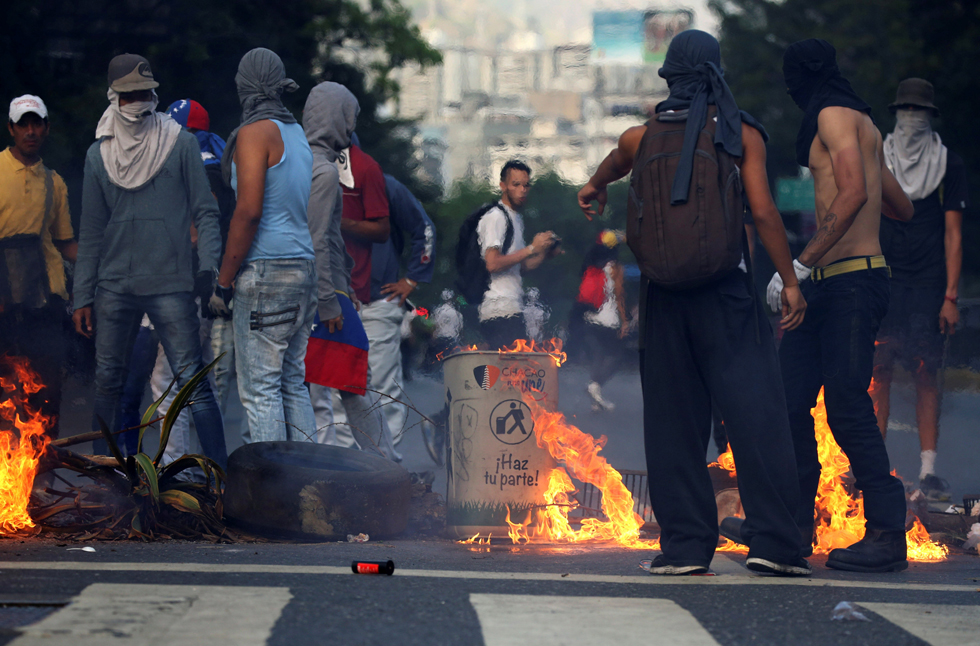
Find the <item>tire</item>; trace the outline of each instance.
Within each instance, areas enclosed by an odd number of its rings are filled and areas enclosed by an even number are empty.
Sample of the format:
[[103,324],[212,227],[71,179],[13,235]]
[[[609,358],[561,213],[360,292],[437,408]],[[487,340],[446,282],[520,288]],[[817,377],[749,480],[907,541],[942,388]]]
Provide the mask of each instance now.
[[372,539],[396,536],[406,529],[410,509],[411,489],[409,473],[397,464],[381,457],[358,450],[303,442],[259,442],[242,446],[229,456],[224,501],[225,517],[234,524],[258,533],[303,538],[337,540],[349,534],[367,533]]

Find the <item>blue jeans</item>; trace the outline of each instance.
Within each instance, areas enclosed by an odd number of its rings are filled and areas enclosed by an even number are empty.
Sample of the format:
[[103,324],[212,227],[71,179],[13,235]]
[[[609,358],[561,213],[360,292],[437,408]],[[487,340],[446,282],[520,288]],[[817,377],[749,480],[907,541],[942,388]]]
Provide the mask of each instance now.
[[[144,393],[154,367],[159,342],[155,331],[148,327],[141,326],[138,331],[131,352],[127,378],[120,399],[120,415],[119,422],[120,428],[133,428],[139,425],[142,417],[141,406]],[[117,436],[117,442],[125,455],[136,455],[139,431],[133,430]]]
[[904,488],[900,480],[891,475],[887,449],[878,427],[873,402],[868,392],[872,376],[876,334],[889,305],[889,276],[884,268],[847,273],[815,282],[806,280],[802,287],[808,306],[803,324],[784,335],[779,353],[800,483],[801,500],[797,520],[806,541],[812,534],[814,515],[813,503],[816,494],[821,470],[810,410],[815,406],[820,387],[824,387],[828,423],[835,439],[849,460],[858,487],[863,493],[867,529],[904,531],[906,510]]
[[[110,429],[119,429],[119,400],[126,380],[131,351],[144,313],[150,318],[180,388],[195,374],[204,368],[199,329],[198,307],[191,291],[148,296],[121,294],[99,289],[96,294],[94,305],[96,337],[95,413],[93,419],[93,430],[99,430],[98,417],[104,419]],[[224,468],[227,460],[222,418],[208,380],[204,379],[195,390],[190,407],[204,453]],[[94,453],[107,453],[104,440],[93,443]]]
[[236,282],[233,312],[235,356],[240,398],[247,415],[248,425],[243,437],[244,443],[266,441],[315,441],[315,419],[308,389],[305,385],[305,354],[316,311],[316,275],[313,261],[301,259],[254,260],[245,265]]

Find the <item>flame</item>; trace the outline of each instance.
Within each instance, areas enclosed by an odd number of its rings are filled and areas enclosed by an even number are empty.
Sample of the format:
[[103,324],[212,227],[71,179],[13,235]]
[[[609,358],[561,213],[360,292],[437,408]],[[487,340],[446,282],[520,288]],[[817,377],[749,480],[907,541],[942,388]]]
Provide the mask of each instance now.
[[[554,458],[565,465],[549,472],[543,506],[531,510],[523,521],[513,522],[509,509],[506,520],[509,528],[508,535],[514,543],[540,543],[598,541],[611,541],[625,547],[636,549],[658,549],[658,542],[640,539],[640,530],[643,524],[642,518],[635,513],[633,497],[624,484],[621,476],[600,453],[606,442],[605,435],[597,439],[567,423],[562,413],[548,411],[532,400],[527,402],[534,418],[536,440],[539,447],[547,449]],[[594,485],[601,493],[602,512],[608,520],[584,518],[578,530],[571,528],[567,513],[579,505],[572,495],[576,489],[571,477]]]
[[708,467],[716,466],[728,471],[730,477],[736,477],[736,473],[735,464],[730,444],[728,444],[726,452],[719,455],[718,460],[709,464]]
[[563,341],[556,337],[540,343],[533,340],[518,339],[512,344],[499,349],[499,353],[529,352],[540,353],[546,353],[552,356],[560,367],[567,359],[567,355],[563,351]]
[[492,536],[491,532],[487,537],[483,538],[482,539],[479,533],[478,533],[468,539],[457,541],[461,544],[486,545],[490,545]]
[[938,562],[944,560],[948,555],[948,548],[931,540],[929,533],[919,520],[915,517],[913,526],[906,534],[906,538],[908,555],[908,559],[921,562]]
[[27,398],[43,388],[36,373],[31,370],[26,359],[18,357],[7,357],[4,361],[13,367],[16,382],[0,377],[0,390],[7,398],[0,403],[0,477],[0,535],[13,533],[35,527],[27,510],[39,460],[50,440],[45,432],[50,423],[50,419],[27,406]]

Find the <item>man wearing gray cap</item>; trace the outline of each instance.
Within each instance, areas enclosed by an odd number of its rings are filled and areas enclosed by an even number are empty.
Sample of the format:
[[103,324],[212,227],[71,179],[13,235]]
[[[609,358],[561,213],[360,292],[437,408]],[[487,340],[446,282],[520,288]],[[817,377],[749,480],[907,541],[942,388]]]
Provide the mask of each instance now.
[[[109,105],[98,124],[95,139],[86,156],[74,297],[76,331],[85,336],[96,335],[96,396],[93,427],[97,429],[100,416],[113,429],[118,429],[118,402],[125,379],[130,350],[144,312],[154,325],[179,386],[183,386],[203,366],[195,292],[195,280],[190,233],[192,223],[198,231],[197,250],[201,274],[214,277],[220,253],[218,206],[210,190],[197,140],[167,115],[155,111],[158,101],[154,88],[158,87],[146,58],[125,53],[112,59],[108,68]],[[224,467],[227,458],[221,414],[207,380],[202,380],[192,396],[191,410],[204,453]],[[210,296],[213,277],[200,290],[205,300]],[[105,452],[104,442],[94,448]]]
[[939,115],[932,84],[923,79],[909,78],[898,84],[896,101],[888,107],[897,116],[895,129],[884,141],[885,162],[914,204],[914,216],[908,223],[883,218],[880,230],[881,248],[892,270],[889,310],[882,321],[876,344],[873,392],[879,427],[883,435],[887,432],[893,364],[897,360],[912,374],[916,389],[916,416],[921,451],[920,490],[934,500],[949,500],[948,484],[935,474],[940,395],[937,383],[937,372],[942,368],[945,340],[954,333],[959,317],[957,303],[962,257],[962,218],[968,203],[966,168],[962,159],[944,146],[938,134],[932,130],[931,118]]
[[61,370],[64,363],[65,345],[62,329],[67,295],[63,259],[74,263],[77,248],[71,224],[65,183],[57,173],[43,165],[40,150],[49,132],[48,112],[42,98],[26,94],[11,101],[8,116],[8,129],[14,144],[0,153],[0,355],[25,356],[46,386],[31,398],[33,405],[52,421],[48,431],[53,438],[58,438],[58,419],[61,397]]

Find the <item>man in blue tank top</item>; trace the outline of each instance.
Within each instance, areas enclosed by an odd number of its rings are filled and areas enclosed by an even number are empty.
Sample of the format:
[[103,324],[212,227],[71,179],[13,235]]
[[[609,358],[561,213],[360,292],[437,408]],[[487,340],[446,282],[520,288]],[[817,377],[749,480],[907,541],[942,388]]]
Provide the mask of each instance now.
[[242,125],[230,135],[222,164],[224,175],[236,191],[237,205],[230,224],[226,249],[210,306],[213,314],[233,317],[239,394],[249,420],[243,441],[311,440],[315,430],[313,411],[306,386],[304,360],[316,309],[316,277],[313,245],[306,218],[312,177],[312,153],[301,126],[280,101],[281,92],[299,89],[295,82],[287,78],[281,59],[269,49],[257,48],[247,53],[240,63],[235,82],[243,108]]

